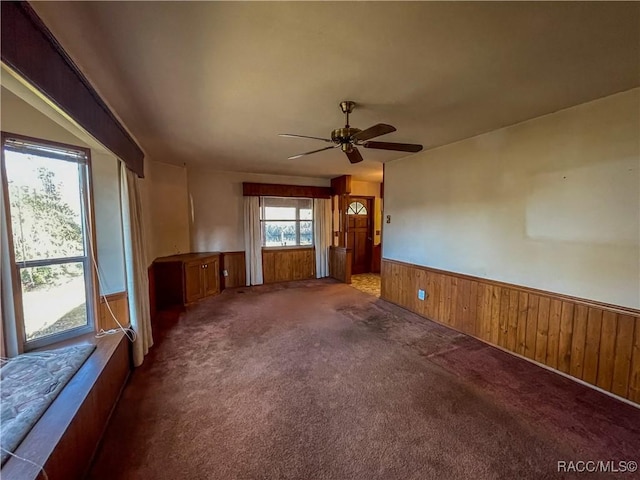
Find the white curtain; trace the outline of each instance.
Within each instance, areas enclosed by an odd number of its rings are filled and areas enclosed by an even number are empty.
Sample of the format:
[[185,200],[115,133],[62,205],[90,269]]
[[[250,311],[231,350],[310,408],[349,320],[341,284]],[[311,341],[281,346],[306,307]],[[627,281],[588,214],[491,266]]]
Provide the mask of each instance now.
[[244,196],[244,227],[245,249],[246,286],[263,284],[262,255],[262,245],[260,219],[260,212],[259,197],[255,196]]
[[121,202],[124,244],[125,268],[131,326],[137,335],[133,345],[133,357],[134,367],[142,364],[144,357],[153,344],[150,314],[148,276],[146,261],[146,253],[140,192],[137,176],[121,161]]
[[1,297],[0,306],[0,310],[2,321],[1,330],[1,338],[2,344],[0,349],[2,357],[13,357],[20,353],[20,345],[18,338],[16,327],[16,313],[13,300],[12,271],[11,259],[9,247],[8,226],[9,218],[1,186],[4,182],[0,179],[0,213],[0,293]]
[[314,239],[316,263],[316,277],[321,278],[329,276],[329,250],[332,240],[332,222],[331,199],[314,199],[313,204],[314,233]]

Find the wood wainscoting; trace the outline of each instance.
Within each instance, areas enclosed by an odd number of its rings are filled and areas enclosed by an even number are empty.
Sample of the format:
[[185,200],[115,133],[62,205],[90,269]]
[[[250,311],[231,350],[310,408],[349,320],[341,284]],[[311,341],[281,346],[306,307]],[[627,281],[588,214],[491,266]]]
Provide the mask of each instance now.
[[265,284],[313,278],[315,278],[315,251],[313,247],[306,247],[292,248],[262,248],[263,279]]
[[352,250],[344,247],[331,246],[329,250],[329,267],[330,277],[331,277],[344,283],[351,284],[352,266]]
[[101,296],[100,303],[98,323],[98,329],[110,330],[111,329],[120,328],[113,318],[114,315],[122,327],[127,327],[130,323],[129,319],[128,298],[126,291],[107,295],[105,296]]
[[[640,404],[640,311],[515,285],[384,259],[382,259],[381,298],[442,324],[608,391],[618,396]],[[425,301],[418,299],[418,288],[426,291]]]
[[[222,255],[223,258],[222,263],[222,270],[223,288],[231,288],[235,287],[246,286],[245,251],[237,251],[235,252],[224,252]],[[226,270],[227,276],[223,275]]]

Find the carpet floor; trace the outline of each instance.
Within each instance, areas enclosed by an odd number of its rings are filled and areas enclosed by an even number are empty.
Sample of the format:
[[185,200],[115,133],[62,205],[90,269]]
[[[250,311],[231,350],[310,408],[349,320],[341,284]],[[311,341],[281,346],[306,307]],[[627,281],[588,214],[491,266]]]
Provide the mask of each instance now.
[[[601,460],[640,460],[640,410],[340,283],[330,279],[226,290],[221,295],[204,301],[156,329],[156,343],[142,366],[133,372],[109,425],[89,476],[93,479],[392,479],[525,479],[572,478],[572,474],[557,473],[558,461]],[[589,478],[617,478],[616,474],[587,474]]]

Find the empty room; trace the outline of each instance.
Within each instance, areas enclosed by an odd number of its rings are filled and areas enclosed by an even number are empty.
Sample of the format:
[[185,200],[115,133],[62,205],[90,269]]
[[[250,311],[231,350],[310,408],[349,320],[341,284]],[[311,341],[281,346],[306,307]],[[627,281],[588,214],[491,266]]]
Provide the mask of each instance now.
[[52,2],[1,1],[0,129],[1,133],[0,338],[0,478],[9,480],[268,479],[332,480],[636,478],[640,456],[640,2],[442,2],[362,1],[324,2],[236,1]]

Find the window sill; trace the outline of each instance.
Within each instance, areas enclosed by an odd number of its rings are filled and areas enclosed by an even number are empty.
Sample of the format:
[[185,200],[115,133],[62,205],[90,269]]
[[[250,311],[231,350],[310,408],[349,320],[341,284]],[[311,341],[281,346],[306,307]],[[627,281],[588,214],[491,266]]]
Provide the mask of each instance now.
[[293,246],[261,246],[262,250],[267,250],[271,251],[276,250],[310,250],[315,248],[315,246],[313,245],[304,245],[300,246],[296,245],[291,245]]

